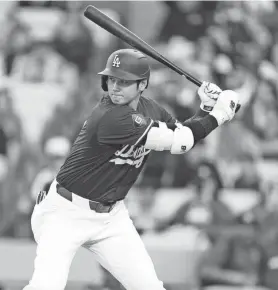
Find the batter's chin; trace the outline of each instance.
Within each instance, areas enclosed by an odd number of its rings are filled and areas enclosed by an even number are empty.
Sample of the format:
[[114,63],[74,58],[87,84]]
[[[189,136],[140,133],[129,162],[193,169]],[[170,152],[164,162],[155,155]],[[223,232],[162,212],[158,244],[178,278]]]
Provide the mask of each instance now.
[[124,98],[121,96],[116,96],[112,95],[111,99],[114,104],[124,104],[125,102]]

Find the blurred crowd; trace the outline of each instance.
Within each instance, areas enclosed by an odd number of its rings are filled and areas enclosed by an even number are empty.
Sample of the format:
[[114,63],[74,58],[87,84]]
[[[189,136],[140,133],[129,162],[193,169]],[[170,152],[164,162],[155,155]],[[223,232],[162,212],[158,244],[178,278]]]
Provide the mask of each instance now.
[[[151,45],[187,72],[199,79],[214,82],[223,89],[232,89],[239,92],[242,106],[232,124],[224,125],[185,155],[173,156],[166,152],[153,153],[148,163],[126,201],[135,224],[142,237],[164,239],[171,243],[178,238],[191,249],[202,250],[198,271],[198,279],[200,288],[260,288],[278,290],[278,225],[278,18],[278,3],[274,1],[162,1],[158,3],[166,12],[158,33],[150,41]],[[0,236],[33,239],[30,227],[30,219],[37,192],[48,187],[62,163],[92,106],[97,103],[101,96],[100,80],[96,74],[105,64],[107,58],[112,51],[126,45],[116,39],[98,31],[85,21],[82,14],[88,2],[79,1],[2,1],[0,11],[0,139]],[[152,69],[150,85],[145,94],[157,101],[181,121],[191,117],[199,106],[196,86],[164,66],[150,59]],[[108,1],[105,10],[115,19],[128,26],[129,20],[125,15],[110,8]]]

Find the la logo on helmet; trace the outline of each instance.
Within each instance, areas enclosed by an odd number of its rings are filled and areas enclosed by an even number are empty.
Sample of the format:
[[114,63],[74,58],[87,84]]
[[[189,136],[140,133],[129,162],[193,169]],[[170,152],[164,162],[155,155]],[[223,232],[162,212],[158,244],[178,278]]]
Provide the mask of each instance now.
[[120,60],[118,55],[115,55],[112,66],[115,67],[119,67],[120,63]]

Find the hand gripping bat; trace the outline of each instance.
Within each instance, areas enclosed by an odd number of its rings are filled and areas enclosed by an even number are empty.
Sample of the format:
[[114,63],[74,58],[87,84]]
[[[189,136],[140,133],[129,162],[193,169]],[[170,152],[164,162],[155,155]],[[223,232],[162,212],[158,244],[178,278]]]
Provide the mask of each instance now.
[[[140,38],[135,34],[119,23],[112,19],[92,5],[89,5],[84,12],[84,16],[104,29],[120,39],[145,54],[163,64],[182,76],[196,85],[200,87],[202,82],[191,75],[187,72],[182,69],[165,57],[147,43]],[[236,113],[240,108],[240,104],[237,104]]]

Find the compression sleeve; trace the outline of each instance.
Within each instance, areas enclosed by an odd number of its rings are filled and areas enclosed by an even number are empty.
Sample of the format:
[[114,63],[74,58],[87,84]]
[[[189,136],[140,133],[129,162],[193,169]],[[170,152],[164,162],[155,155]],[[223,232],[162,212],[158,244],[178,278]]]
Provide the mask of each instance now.
[[211,115],[208,114],[204,116],[206,117],[191,118],[182,123],[184,127],[185,126],[191,129],[192,132],[194,137],[194,145],[202,139],[209,135],[212,131],[218,127],[218,124],[216,119]]

